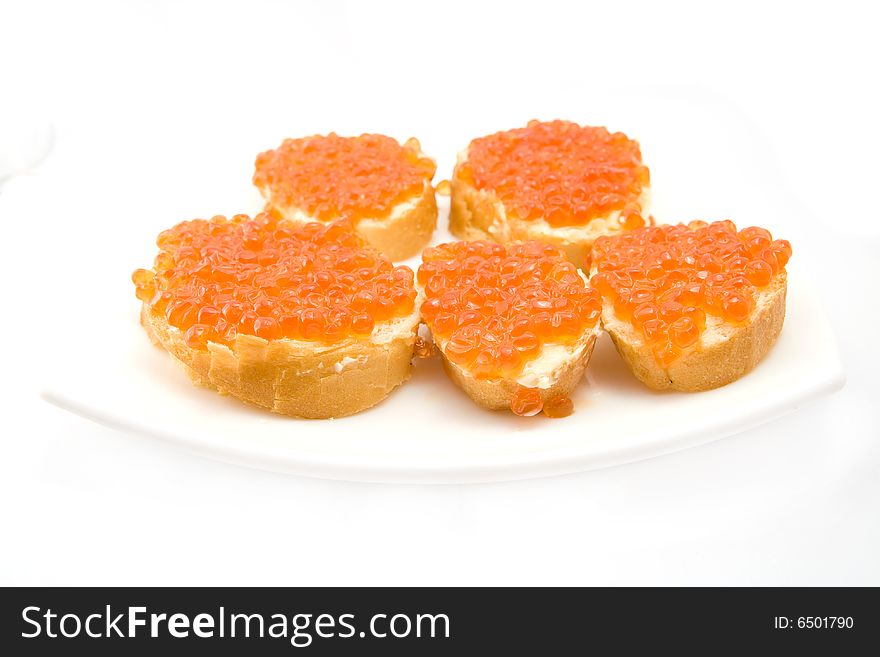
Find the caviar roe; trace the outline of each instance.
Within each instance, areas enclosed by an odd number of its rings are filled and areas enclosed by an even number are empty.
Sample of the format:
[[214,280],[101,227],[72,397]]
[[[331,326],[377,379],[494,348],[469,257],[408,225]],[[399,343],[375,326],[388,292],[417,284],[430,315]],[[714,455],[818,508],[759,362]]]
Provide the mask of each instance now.
[[432,341],[424,339],[420,336],[417,336],[414,344],[414,354],[419,358],[424,359],[431,358],[434,354],[434,346]]
[[536,241],[507,245],[484,241],[450,243],[427,249],[417,275],[419,285],[424,289],[425,299],[421,308],[422,316],[437,342],[443,346],[446,357],[478,378],[501,378],[518,374],[527,362],[537,356],[545,343],[570,344],[598,322],[601,311],[600,295],[588,286],[575,267],[553,246]]
[[521,416],[528,417],[536,415],[541,412],[543,405],[543,401],[541,396],[537,390],[529,388],[521,387],[514,393],[511,403],[511,411],[515,414]]
[[568,396],[562,395],[557,395],[547,400],[543,406],[543,411],[544,415],[550,418],[559,418],[566,417],[572,414],[574,410],[574,406],[572,401]]
[[649,169],[642,164],[639,144],[620,133],[609,133],[605,127],[588,127],[565,121],[540,122],[532,120],[527,127],[498,133],[473,140],[469,145],[466,161],[460,165],[458,173],[462,180],[481,190],[493,192],[504,204],[508,214],[524,220],[543,219],[552,226],[583,226],[595,219],[619,213],[618,219],[624,228],[631,229],[645,225],[640,200],[642,193],[649,185]]
[[172,326],[184,332],[185,343],[194,348],[206,348],[207,341],[231,345],[238,334],[255,336],[269,340],[284,338],[331,343],[350,337],[369,337],[377,323],[412,313],[416,297],[411,268],[395,265],[365,244],[346,222],[293,224],[263,213],[252,219],[245,215],[182,222],[157,237],[159,251],[152,270],[140,269],[132,274],[137,297]]
[[792,254],[791,246],[787,240],[773,240],[770,231],[753,226],[739,231],[732,221],[713,222],[694,221],[689,224],[655,226],[596,240],[591,254],[597,272],[589,281],[613,306],[616,317],[631,323],[651,347],[657,362],[666,368],[686,351],[698,344],[706,326],[708,314],[732,325],[742,325],[749,321],[755,306],[757,292],[771,283],[774,277],[783,271]]
[[253,182],[257,186],[268,191],[272,205],[299,209],[315,219],[326,221],[342,218],[356,221],[366,217],[381,219],[387,217],[396,205],[422,193],[425,183],[433,177],[437,165],[432,160],[421,155],[419,141],[412,139],[402,146],[392,138],[383,135],[365,134],[358,137],[342,137],[332,133],[328,135],[285,140],[279,148],[258,154]]

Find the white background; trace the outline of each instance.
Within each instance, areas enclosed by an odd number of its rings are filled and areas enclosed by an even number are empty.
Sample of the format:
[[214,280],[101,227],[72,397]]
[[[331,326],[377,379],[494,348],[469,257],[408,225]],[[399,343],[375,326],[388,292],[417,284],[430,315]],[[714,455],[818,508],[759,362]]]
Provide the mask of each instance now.
[[[23,3],[1,0],[0,5],[0,161],[29,126],[47,117],[56,126],[57,146],[43,168],[9,180],[0,190],[3,376],[2,456],[0,464],[0,584],[880,584],[880,412],[878,408],[878,289],[875,282],[880,239],[876,194],[880,141],[876,25],[866,3],[501,3],[218,3]],[[81,233],[95,204],[118,209],[117,222],[100,226],[101,248],[153,237],[126,216],[143,207],[167,214],[168,222],[223,211],[229,180],[203,188],[186,178],[200,158],[223,157],[223,140],[246,129],[263,145],[279,140],[260,118],[287,112],[298,125],[308,116],[314,131],[386,130],[405,139],[428,120],[472,128],[468,118],[487,116],[486,107],[537,109],[554,90],[610,86],[697,90],[740,111],[767,142],[768,166],[782,171],[782,185],[824,261],[811,272],[835,325],[848,376],[846,389],[765,427],[685,452],[621,467],[552,479],[474,486],[387,486],[307,480],[217,464],[100,427],[44,404],[36,394],[48,367],[45,341],[63,342],[64,321],[87,322],[92,299],[79,283],[78,268],[102,267],[94,248],[95,229]],[[40,178],[89,168],[89,184],[70,194],[69,211],[25,222],[12,208],[28,204],[41,217]],[[102,172],[130,166],[137,180],[119,189],[101,187]],[[163,207],[162,190],[191,186],[191,207]],[[131,162],[164,148],[168,165],[147,175]],[[249,161],[229,176],[249,175]]]

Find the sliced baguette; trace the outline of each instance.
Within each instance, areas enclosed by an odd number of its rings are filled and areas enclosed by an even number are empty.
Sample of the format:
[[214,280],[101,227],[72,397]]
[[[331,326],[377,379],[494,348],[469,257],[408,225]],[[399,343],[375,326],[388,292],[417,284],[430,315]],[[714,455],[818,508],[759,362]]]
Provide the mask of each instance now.
[[166,350],[183,368],[196,384],[208,387],[279,414],[304,418],[331,418],[351,415],[376,405],[409,378],[419,316],[418,304],[409,316],[377,324],[369,339],[361,340],[350,338],[328,346],[319,343],[287,339],[267,340],[251,335],[238,335],[231,347],[209,341],[207,351],[191,348],[185,343],[182,331],[168,324],[164,316],[154,313],[144,304],[141,314],[141,321],[151,340]]
[[[369,206],[371,196],[363,194],[363,188],[347,191],[355,194],[359,208],[356,216],[349,216],[337,208],[337,216],[321,218],[309,215],[309,209],[295,205],[297,197],[284,193],[287,183],[302,184],[311,180],[300,176],[308,176],[309,168],[302,174],[302,164],[284,163],[289,150],[298,148],[297,144],[351,143],[359,138],[340,137],[332,133],[328,135],[287,140],[277,149],[264,152],[258,156],[253,181],[267,202],[265,209],[279,217],[298,223],[318,222],[325,223],[342,218],[350,219],[356,230],[372,246],[394,261],[408,259],[418,254],[428,244],[436,226],[438,214],[434,188],[431,181],[436,170],[436,163],[421,151],[418,139],[412,138],[401,144],[392,138],[379,135],[362,135],[361,138],[376,140],[391,151],[372,151],[370,146],[361,155],[348,154],[341,160],[322,159],[321,151],[312,151],[311,164],[332,166],[323,180],[325,198],[333,198],[337,192],[346,190],[348,184],[362,185],[364,170],[349,173],[352,165],[362,165],[365,157],[370,164],[370,176],[394,164],[393,159],[404,153],[408,157],[415,157],[420,166],[416,177],[407,181],[405,189],[410,189],[411,182],[423,179],[423,188],[401,199],[389,209]],[[401,186],[397,191],[396,200],[405,190]],[[379,153],[376,160],[370,159],[372,153]]]
[[[503,202],[491,191],[480,190],[464,180],[459,174],[462,166],[467,160],[467,148],[460,153],[451,181],[451,203],[449,221],[450,232],[460,239],[471,240],[488,239],[503,243],[537,240],[552,244],[564,252],[569,261],[579,267],[584,267],[585,258],[595,240],[602,235],[613,235],[625,230],[619,212],[614,212],[605,217],[594,219],[584,226],[554,227],[541,218],[528,220],[519,219],[509,215]],[[650,202],[650,189],[645,187],[638,202],[645,217],[648,213]]]
[[[511,410],[515,395],[524,388],[536,391],[544,402],[558,396],[568,396],[580,381],[589,362],[597,337],[601,333],[599,296],[589,288],[586,275],[566,262],[563,255],[545,244],[534,242],[502,248],[491,245],[488,253],[484,250],[488,243],[460,242],[435,247],[441,254],[426,252],[415,283],[429,330],[438,313],[453,312],[477,313],[482,319],[470,319],[440,336],[432,334],[446,373],[477,405],[490,410]],[[558,264],[569,270],[568,275],[580,278],[583,290],[591,300],[585,299],[579,303],[592,303],[593,319],[590,326],[581,325],[579,334],[572,340],[541,342],[536,354],[521,362],[517,371],[499,376],[499,369],[487,371],[495,374],[478,375],[469,365],[463,365],[448,355],[447,349],[460,330],[473,323],[485,329],[500,317],[508,319],[523,312],[533,312],[533,305],[539,297],[527,296],[525,307],[521,298],[485,295],[477,289],[481,285],[499,285],[496,291],[506,290],[502,281],[478,283],[477,279],[482,276],[489,278],[508,267],[526,267],[525,272],[534,272],[536,262],[529,263],[527,258],[540,254],[545,258],[549,250]],[[453,290],[453,300],[435,288],[434,295],[428,295],[425,288],[434,285],[433,280],[444,271],[454,271],[473,280]],[[495,345],[513,334],[489,328],[489,335],[494,335],[488,345]],[[571,292],[545,288],[544,291],[569,297]],[[464,298],[476,291],[479,298]],[[532,277],[525,282],[533,282],[541,279]],[[511,256],[510,260],[502,259],[507,255]]]
[[783,271],[773,278],[768,286],[759,290],[755,298],[755,309],[745,325],[733,326],[712,315],[707,315],[706,328],[697,344],[687,351],[668,368],[661,367],[641,334],[629,323],[618,318],[613,309],[613,303],[606,299],[603,304],[602,323],[612,339],[618,352],[636,377],[651,389],[692,392],[713,389],[735,381],[753,369],[766,355],[780,334],[784,321],[787,284],[787,274]]

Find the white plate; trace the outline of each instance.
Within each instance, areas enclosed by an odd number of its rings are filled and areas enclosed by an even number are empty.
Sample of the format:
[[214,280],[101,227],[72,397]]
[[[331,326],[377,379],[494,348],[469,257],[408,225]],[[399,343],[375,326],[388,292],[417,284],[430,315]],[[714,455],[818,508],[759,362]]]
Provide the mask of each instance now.
[[[54,361],[43,397],[58,406],[125,431],[156,438],[206,456],[242,465],[315,477],[388,482],[457,482],[494,481],[560,474],[630,462],[704,443],[766,422],[842,385],[844,378],[833,335],[807,280],[809,255],[799,248],[797,221],[768,180],[764,153],[754,148],[758,141],[734,112],[705,98],[650,96],[609,95],[591,103],[589,113],[575,105],[531,109],[537,117],[563,116],[623,129],[639,139],[652,174],[656,214],[660,219],[733,218],[739,225],[762,224],[794,243],[794,257],[790,266],[788,311],[782,335],[764,362],[743,379],[718,390],[693,394],[651,392],[636,381],[619,359],[606,335],[599,341],[586,378],[573,395],[577,413],[565,419],[523,418],[480,410],[445,377],[436,359],[416,362],[412,379],[378,406],[353,417],[322,421],[304,421],[273,416],[191,385],[166,354],[151,345],[137,323],[137,303],[127,279],[131,270],[149,261],[150,249],[123,242],[123,253],[107,262],[93,284],[114,301],[95,311],[107,334],[69,327],[78,349],[64,349]],[[438,156],[441,179],[465,138],[481,131],[422,130],[422,142],[446,149]],[[242,199],[239,208],[259,209],[245,178],[235,196]],[[151,215],[142,229],[154,234],[175,221]],[[248,140],[230,144],[230,159],[255,152]],[[306,133],[315,129],[279,128],[279,135]],[[495,124],[498,129],[525,122],[504,119]],[[439,230],[435,242],[449,238],[445,230]],[[445,204],[441,204],[440,225],[445,224]],[[215,175],[232,178],[226,169]],[[188,203],[177,197],[175,208]]]

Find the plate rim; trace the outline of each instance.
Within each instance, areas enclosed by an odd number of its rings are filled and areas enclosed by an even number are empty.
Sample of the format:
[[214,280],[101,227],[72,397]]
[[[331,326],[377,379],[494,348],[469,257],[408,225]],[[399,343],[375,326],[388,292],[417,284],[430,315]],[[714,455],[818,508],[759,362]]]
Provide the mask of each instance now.
[[799,407],[840,390],[846,384],[846,376],[835,344],[833,362],[824,367],[824,371],[807,385],[789,390],[783,398],[774,397],[772,403],[764,403],[754,408],[744,421],[709,427],[702,424],[677,433],[666,431],[647,445],[630,446],[606,452],[600,455],[579,453],[574,447],[560,448],[538,453],[538,457],[497,459],[491,463],[451,464],[429,466],[401,461],[393,463],[333,458],[311,452],[296,452],[296,458],[281,459],[268,453],[209,442],[200,436],[186,436],[144,425],[77,401],[62,391],[51,387],[42,388],[40,395],[45,402],[99,424],[140,438],[167,444],[180,451],[228,464],[274,472],[320,479],[369,483],[431,484],[490,483],[556,476],[607,468],[650,459],[706,444],[741,433],[783,417]]

